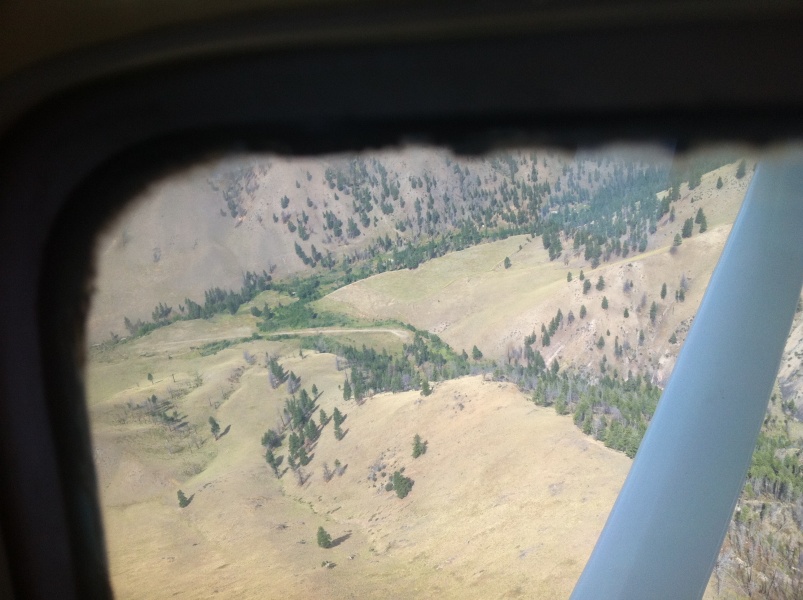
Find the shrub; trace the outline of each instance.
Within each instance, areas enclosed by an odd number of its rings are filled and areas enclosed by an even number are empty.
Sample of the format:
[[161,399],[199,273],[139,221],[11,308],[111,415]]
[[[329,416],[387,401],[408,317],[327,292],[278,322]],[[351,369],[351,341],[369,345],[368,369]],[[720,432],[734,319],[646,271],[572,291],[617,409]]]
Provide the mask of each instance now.
[[281,445],[282,441],[282,436],[272,429],[269,429],[262,437],[261,443],[264,447],[271,448],[277,448]]

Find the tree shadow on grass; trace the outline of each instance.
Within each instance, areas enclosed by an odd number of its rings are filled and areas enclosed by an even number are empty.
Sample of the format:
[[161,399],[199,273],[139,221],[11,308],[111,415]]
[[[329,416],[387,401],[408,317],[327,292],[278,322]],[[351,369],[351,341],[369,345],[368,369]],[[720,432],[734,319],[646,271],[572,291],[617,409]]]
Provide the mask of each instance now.
[[231,428],[231,425],[229,424],[218,437],[218,439],[219,439],[228,434]]
[[349,532],[335,539],[331,542],[330,548],[332,548],[336,547],[347,540],[352,536],[351,532]]

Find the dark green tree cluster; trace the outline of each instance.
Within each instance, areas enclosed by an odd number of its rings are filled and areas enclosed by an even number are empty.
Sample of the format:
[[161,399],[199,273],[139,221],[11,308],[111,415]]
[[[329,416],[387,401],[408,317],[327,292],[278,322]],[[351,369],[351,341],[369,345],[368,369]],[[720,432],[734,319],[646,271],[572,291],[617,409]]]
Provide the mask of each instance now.
[[401,471],[397,470],[393,474],[391,481],[393,488],[395,491],[398,498],[402,499],[406,497],[412,489],[414,482],[412,479],[404,476]]
[[317,407],[314,400],[305,389],[302,389],[297,400],[295,397],[290,398],[285,401],[284,414],[289,421],[290,426],[296,430],[302,429],[310,419]]
[[247,271],[243,278],[243,284],[240,291],[224,290],[218,287],[206,289],[204,304],[201,305],[186,297],[184,305],[179,305],[179,313],[174,312],[172,307],[160,302],[154,309],[152,313],[153,322],[145,323],[140,320],[132,322],[128,317],[124,317],[124,325],[131,336],[139,336],[144,335],[158,328],[179,320],[192,320],[211,317],[217,314],[228,312],[234,315],[241,305],[251,300],[259,293],[270,288],[272,279],[265,270],[260,274]]
[[345,358],[350,367],[349,376],[344,383],[344,400],[351,397],[360,402],[371,390],[375,393],[387,391],[396,392],[422,388],[424,381],[439,381],[467,374],[471,371],[467,358],[456,353],[436,335],[414,330],[415,334],[412,344],[404,344],[401,355],[390,354],[384,348],[381,352],[365,346],[361,349],[340,343],[335,340],[321,336],[302,339],[302,346],[315,349],[322,352],[330,352]]
[[547,334],[551,337],[555,334],[561,325],[563,321],[564,317],[562,312],[559,308],[556,314],[550,321],[548,327],[542,324],[542,330],[541,328],[542,335]]
[[605,375],[599,383],[593,383],[581,376],[565,373],[558,376],[540,378],[533,389],[532,398],[536,404],[547,406],[553,405],[559,414],[572,413],[575,424],[586,433],[603,441],[608,447],[625,452],[629,456],[634,456],[655,410],[661,391],[640,376],[625,381]]

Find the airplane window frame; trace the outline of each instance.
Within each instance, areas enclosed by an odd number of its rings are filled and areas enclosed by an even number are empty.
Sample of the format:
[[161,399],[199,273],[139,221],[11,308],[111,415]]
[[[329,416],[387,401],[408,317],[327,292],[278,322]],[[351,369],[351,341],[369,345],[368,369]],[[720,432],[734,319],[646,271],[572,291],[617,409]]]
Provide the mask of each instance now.
[[[150,178],[218,152],[253,150],[307,155],[385,146],[411,140],[449,146],[459,152],[480,152],[499,145],[532,142],[568,147],[618,140],[663,140],[682,149],[707,141],[773,142],[802,136],[803,82],[795,57],[803,55],[803,18],[791,18],[642,24],[531,33],[492,31],[455,38],[331,44],[243,51],[222,46],[188,59],[179,52],[144,66],[110,65],[105,75],[73,83],[69,89],[47,90],[7,125],[0,143],[1,246],[8,257],[0,271],[5,292],[0,300],[2,343],[0,420],[7,426],[0,442],[2,532],[14,591],[21,597],[110,597],[82,384],[78,369],[82,363],[82,327],[90,290],[92,241],[104,222]],[[599,71],[592,54],[606,51],[619,66]],[[428,94],[414,94],[399,83],[416,76]],[[26,83],[18,78],[4,85],[1,96],[5,101]],[[529,78],[516,78],[512,60],[522,58]],[[534,58],[546,54],[558,63],[540,67]],[[690,93],[675,88],[685,78],[692,82]],[[640,92],[632,90],[632,73],[639,73]],[[688,62],[693,50],[701,60]]]

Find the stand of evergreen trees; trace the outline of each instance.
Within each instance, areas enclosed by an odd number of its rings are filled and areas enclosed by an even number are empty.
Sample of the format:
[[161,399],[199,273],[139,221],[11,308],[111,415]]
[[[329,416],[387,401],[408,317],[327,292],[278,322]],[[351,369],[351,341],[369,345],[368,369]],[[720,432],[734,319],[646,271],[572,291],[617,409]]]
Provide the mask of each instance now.
[[422,389],[424,382],[443,380],[470,374],[473,368],[469,363],[467,355],[460,355],[456,353],[436,335],[410,328],[414,333],[413,343],[403,345],[402,354],[394,355],[384,350],[380,351],[364,346],[360,349],[353,346],[342,344],[333,338],[322,336],[308,337],[301,340],[302,348],[332,353],[345,359],[349,373],[343,388],[348,392],[348,399],[362,400],[368,393],[393,392]]

